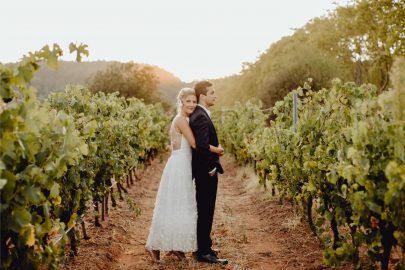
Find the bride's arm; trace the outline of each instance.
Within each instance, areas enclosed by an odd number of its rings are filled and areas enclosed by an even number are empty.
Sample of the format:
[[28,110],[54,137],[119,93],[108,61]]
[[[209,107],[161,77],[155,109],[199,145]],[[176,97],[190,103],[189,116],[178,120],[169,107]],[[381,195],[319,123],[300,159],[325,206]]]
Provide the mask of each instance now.
[[[176,119],[175,125],[178,129],[183,135],[189,143],[192,148],[194,149],[196,148],[196,144],[194,136],[190,127],[187,121],[184,117],[179,117],[177,121]],[[209,151],[216,154],[221,155],[223,154],[224,150],[220,145],[218,147],[212,146],[214,145],[209,145]]]
[[196,149],[196,144],[194,136],[190,127],[187,121],[184,117],[178,117],[178,118],[175,123],[175,126],[186,139],[192,148]]

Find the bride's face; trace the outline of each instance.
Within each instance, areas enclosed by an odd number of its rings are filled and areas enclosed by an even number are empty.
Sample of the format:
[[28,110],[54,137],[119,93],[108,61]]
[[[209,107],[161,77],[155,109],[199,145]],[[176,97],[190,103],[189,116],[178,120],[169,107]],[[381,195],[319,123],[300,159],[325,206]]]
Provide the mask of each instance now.
[[195,109],[197,105],[197,100],[195,95],[188,95],[182,99],[183,106],[182,107],[182,111],[187,115],[189,115],[194,112]]

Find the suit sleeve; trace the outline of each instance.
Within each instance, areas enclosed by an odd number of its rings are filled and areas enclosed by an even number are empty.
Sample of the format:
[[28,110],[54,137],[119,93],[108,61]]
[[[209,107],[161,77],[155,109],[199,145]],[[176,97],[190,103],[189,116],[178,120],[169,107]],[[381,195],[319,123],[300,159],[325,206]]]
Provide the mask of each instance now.
[[193,122],[191,126],[192,129],[194,133],[196,144],[196,150],[203,158],[205,167],[207,168],[207,173],[215,169],[216,165],[209,150],[210,147],[209,142],[209,122],[207,118],[203,115],[199,115]]

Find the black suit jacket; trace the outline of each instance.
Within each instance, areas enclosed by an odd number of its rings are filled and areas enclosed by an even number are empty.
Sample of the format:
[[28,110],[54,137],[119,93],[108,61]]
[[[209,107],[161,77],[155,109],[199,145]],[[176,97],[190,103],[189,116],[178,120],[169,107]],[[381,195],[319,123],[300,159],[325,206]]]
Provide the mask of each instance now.
[[209,151],[209,145],[219,146],[218,139],[215,128],[209,116],[205,110],[201,107],[197,106],[195,110],[189,118],[189,123],[194,135],[196,143],[196,149],[193,149],[192,154],[192,170],[194,176],[199,175],[204,176],[206,175],[215,168],[217,168],[217,172],[223,174],[223,169],[220,163],[218,155]]

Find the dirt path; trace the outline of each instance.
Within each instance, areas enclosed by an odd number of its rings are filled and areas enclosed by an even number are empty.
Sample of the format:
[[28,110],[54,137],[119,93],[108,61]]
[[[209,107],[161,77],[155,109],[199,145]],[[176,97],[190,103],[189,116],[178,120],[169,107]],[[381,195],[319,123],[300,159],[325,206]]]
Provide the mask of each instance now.
[[322,252],[318,242],[311,234],[308,228],[294,212],[290,205],[279,204],[277,199],[265,198],[265,194],[256,186],[257,180],[251,170],[244,168],[238,167],[232,159],[226,156],[222,160],[226,174],[220,177],[213,232],[214,247],[220,250],[220,257],[229,259],[229,265],[224,266],[199,263],[192,258],[191,254],[187,254],[187,261],[178,262],[175,257],[163,254],[164,264],[154,266],[143,250],[148,233],[156,194],[160,179],[168,154],[164,154],[161,158],[154,160],[151,166],[147,168],[141,177],[129,191],[129,197],[141,208],[142,214],[137,217],[134,211],[130,210],[126,202],[119,202],[118,206],[103,223],[103,228],[95,228],[89,220],[86,222],[91,240],[82,240],[79,249],[79,256],[67,262],[63,269],[267,269],[326,269],[322,262]]

